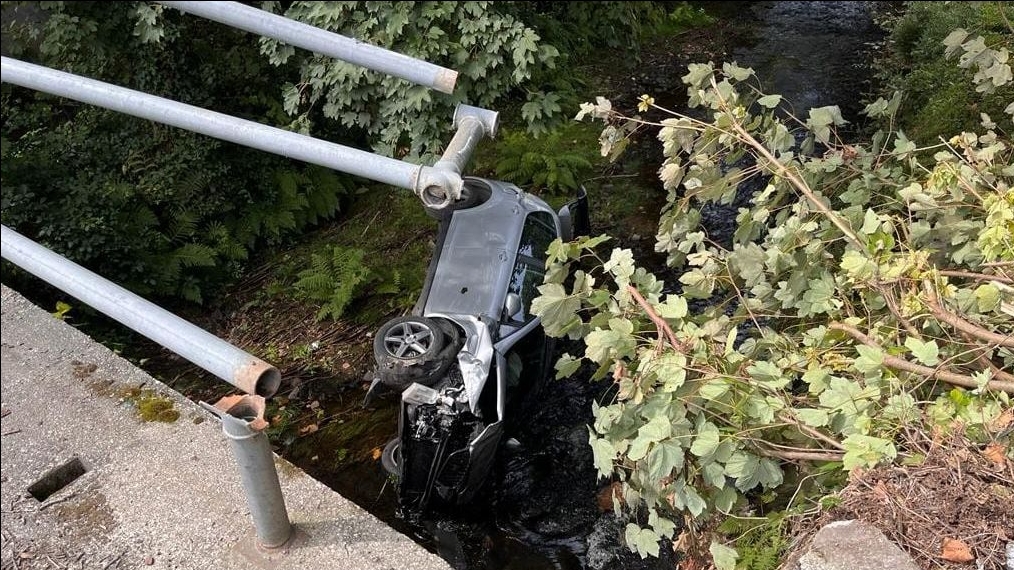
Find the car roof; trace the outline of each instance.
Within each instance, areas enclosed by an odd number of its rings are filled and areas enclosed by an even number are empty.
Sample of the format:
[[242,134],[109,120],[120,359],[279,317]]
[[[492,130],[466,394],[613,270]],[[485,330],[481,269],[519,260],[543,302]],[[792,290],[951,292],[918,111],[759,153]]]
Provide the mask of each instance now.
[[453,212],[446,230],[439,256],[423,311],[423,315],[467,315],[494,320],[499,320],[522,234],[525,219],[529,213],[541,211],[551,214],[556,226],[556,235],[560,234],[560,223],[556,213],[541,199],[523,192],[516,186],[505,182],[468,178],[466,184],[482,184],[490,189],[490,198],[478,206]]

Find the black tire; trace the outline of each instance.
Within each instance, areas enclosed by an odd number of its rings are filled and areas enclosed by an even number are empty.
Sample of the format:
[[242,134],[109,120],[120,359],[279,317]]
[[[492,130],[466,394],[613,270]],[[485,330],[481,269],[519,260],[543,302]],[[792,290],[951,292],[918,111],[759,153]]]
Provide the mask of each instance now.
[[429,207],[425,207],[426,213],[432,218],[441,220],[449,216],[455,211],[470,208],[484,203],[490,196],[490,189],[484,185],[476,184],[467,182],[463,188],[460,199],[448,205],[441,209],[436,209]]
[[374,339],[374,354],[377,365],[377,374],[383,384],[400,392],[413,383],[418,383],[429,386],[438,381],[446,372],[453,360],[456,352],[449,351],[445,331],[446,325],[434,319],[414,316],[405,316],[390,320],[379,329]]
[[388,442],[385,446],[381,455],[381,462],[383,469],[390,475],[400,479],[401,474],[400,453],[400,438],[396,437]]

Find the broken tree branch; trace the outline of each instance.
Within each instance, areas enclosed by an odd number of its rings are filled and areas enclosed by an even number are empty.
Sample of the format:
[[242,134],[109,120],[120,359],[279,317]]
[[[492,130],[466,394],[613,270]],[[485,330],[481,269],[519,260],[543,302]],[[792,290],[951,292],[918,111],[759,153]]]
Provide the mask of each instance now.
[[1014,336],[1000,334],[989,331],[962,318],[944,308],[931,285],[927,283],[924,288],[927,295],[926,303],[932,314],[939,320],[948,324],[954,328],[975,338],[989,343],[1014,349]]
[[[887,367],[921,375],[929,379],[938,379],[954,385],[971,388],[979,388],[979,382],[970,376],[933,368],[917,364],[896,356],[885,354],[882,361]],[[843,323],[835,322],[828,325],[829,329],[842,331],[864,344],[879,349],[883,350],[877,343],[854,327]],[[986,382],[985,388],[992,390],[1014,393],[1014,382],[993,379]]]

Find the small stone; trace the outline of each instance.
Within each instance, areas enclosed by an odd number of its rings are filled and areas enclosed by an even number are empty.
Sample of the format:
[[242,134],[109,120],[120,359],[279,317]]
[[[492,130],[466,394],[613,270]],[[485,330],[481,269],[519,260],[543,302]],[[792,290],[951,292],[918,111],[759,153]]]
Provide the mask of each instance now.
[[153,557],[149,556],[144,559],[144,564],[149,566],[154,565],[155,561]]
[[888,568],[895,570],[919,570],[910,557],[896,545],[885,537],[880,530],[867,523],[856,520],[832,522],[818,531],[807,551],[798,561],[799,570],[882,570]]

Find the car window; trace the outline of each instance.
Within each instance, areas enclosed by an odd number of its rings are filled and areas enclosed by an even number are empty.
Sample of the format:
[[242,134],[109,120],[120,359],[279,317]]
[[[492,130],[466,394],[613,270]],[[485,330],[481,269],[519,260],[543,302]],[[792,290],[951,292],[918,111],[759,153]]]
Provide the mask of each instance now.
[[[520,295],[522,302],[522,314],[519,319],[526,322],[535,317],[530,312],[531,301],[539,294],[537,288],[542,285],[545,272],[546,251],[551,243],[557,236],[553,217],[545,212],[533,212],[527,216],[523,229],[515,265],[513,269],[508,291]],[[513,315],[507,315],[508,320]]]
[[557,236],[553,217],[545,212],[533,212],[526,217],[518,252],[519,256],[524,256],[544,263],[547,257],[546,252],[550,244]]

